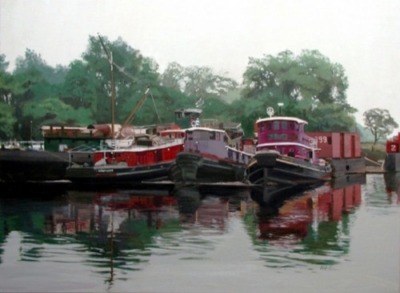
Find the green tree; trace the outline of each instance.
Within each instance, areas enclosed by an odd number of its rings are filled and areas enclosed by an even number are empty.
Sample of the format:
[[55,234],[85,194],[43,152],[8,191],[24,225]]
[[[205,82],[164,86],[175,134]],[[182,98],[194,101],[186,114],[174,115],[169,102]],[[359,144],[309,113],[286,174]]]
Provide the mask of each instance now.
[[9,105],[1,101],[0,104],[0,139],[3,140],[14,137],[14,126],[17,121],[14,115],[14,109]]
[[11,104],[11,93],[12,75],[6,71],[8,67],[9,63],[5,60],[6,56],[2,54],[1,56],[0,54],[0,101],[1,101],[7,104]]
[[213,70],[208,67],[197,67],[199,66],[184,67],[176,63],[170,63],[161,76],[161,84],[174,89],[179,90],[188,96],[197,97],[197,104],[200,108],[208,98],[221,98],[227,94],[227,93],[236,89],[238,85],[236,81],[228,77],[214,74]]
[[[114,114],[116,123],[122,123],[128,116],[135,104],[140,98],[147,87],[147,80],[141,76],[141,70],[147,67],[144,58],[139,51],[135,50],[129,46],[120,38],[111,43],[106,37],[98,37],[90,36],[88,48],[82,56],[86,66],[88,75],[97,79],[94,85],[94,89],[97,95],[97,102],[95,114],[95,120],[99,123],[110,123],[112,115],[111,106],[113,96],[115,105]],[[107,53],[112,59],[112,73],[110,66]],[[102,42],[104,43],[105,51],[103,47]],[[114,83],[112,86],[112,77]]]
[[50,84],[60,84],[64,82],[65,76],[67,72],[67,68],[63,66],[58,65],[54,68],[48,65],[46,61],[42,59],[41,55],[30,49],[26,49],[24,57],[18,57],[16,61],[16,67],[13,74],[18,74],[24,72],[34,69],[41,73],[44,79]]
[[[303,50],[297,58],[291,51],[284,51],[275,56],[267,55],[260,59],[250,58],[249,63],[243,77],[243,88],[241,94],[242,98],[248,102],[243,105],[245,112],[254,111],[258,117],[266,116],[265,108],[270,107],[277,109],[278,103],[283,103],[282,114],[289,116],[294,116],[308,120],[313,129],[325,129],[330,131],[339,130],[347,131],[354,129],[355,121],[354,113],[357,111],[347,103],[346,93],[348,82],[341,64],[331,63],[327,57],[314,50]],[[321,113],[329,113],[330,117],[321,123],[318,118]]]
[[[32,129],[33,133],[31,133],[31,124],[39,126],[47,120],[47,115],[40,116],[44,112],[39,110],[36,115],[29,115],[33,112],[29,110],[34,104],[37,109],[47,104],[47,99],[59,99],[60,93],[67,69],[59,65],[55,68],[51,67],[42,59],[40,55],[27,48],[24,57],[18,57],[16,61],[16,67],[14,71],[12,81],[10,84],[11,92],[9,103],[15,108],[15,115],[17,122],[14,127],[15,137],[19,139],[28,139],[32,136],[36,137],[40,137],[41,133],[40,128],[36,127]],[[62,107],[55,107],[50,110],[55,117]]]
[[10,138],[14,136],[13,129],[16,122],[15,114],[13,106],[11,105],[12,89],[11,85],[13,82],[13,78],[11,74],[6,71],[9,64],[6,60],[5,55],[1,54],[0,57],[0,139],[5,139]]
[[167,67],[162,74],[160,78],[161,85],[174,90],[184,92],[184,76],[185,68],[179,64],[175,62],[171,62],[173,63],[169,63]]
[[364,121],[365,128],[369,129],[373,135],[374,139],[373,146],[382,138],[392,133],[394,129],[399,126],[390,114],[388,110],[384,109],[376,108],[368,110],[363,113]]
[[[65,82],[63,86],[62,96],[62,100],[68,105],[79,112],[85,110],[86,116],[81,117],[90,124],[96,122],[96,113],[98,109],[98,93],[100,90],[101,86],[93,71],[88,70],[88,66],[85,62],[76,60],[69,65],[69,70],[66,75]],[[78,125],[84,125],[82,120],[78,119]]]

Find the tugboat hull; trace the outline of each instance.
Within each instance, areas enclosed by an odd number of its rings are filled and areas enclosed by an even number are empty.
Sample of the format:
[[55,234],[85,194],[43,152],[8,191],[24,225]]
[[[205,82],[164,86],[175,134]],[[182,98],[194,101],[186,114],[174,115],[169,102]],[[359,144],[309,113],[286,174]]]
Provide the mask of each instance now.
[[85,164],[83,163],[92,164],[93,162],[93,158],[89,152],[77,152],[73,154],[66,152],[38,151],[10,150],[0,150],[0,181],[7,182],[50,181],[65,180],[66,169],[70,164],[70,162]]
[[384,162],[383,167],[385,171],[390,172],[400,172],[400,153],[387,153]]
[[259,185],[259,191],[256,186],[253,189],[258,197],[261,193],[263,196],[263,201],[267,202],[268,201],[277,194],[289,193],[293,190],[297,190],[302,187],[309,187],[319,183],[323,183],[331,179],[331,170],[329,165],[316,165],[305,161],[290,157],[280,155],[275,152],[269,152],[267,151],[256,154],[247,169],[247,179],[254,185]]
[[220,182],[234,182],[238,181],[243,182],[246,178],[245,172],[246,166],[245,164],[235,164],[227,160],[220,159],[204,156],[198,153],[188,152],[182,152],[177,154],[176,160],[171,166],[168,173],[169,179],[174,182],[186,182],[184,183],[193,182],[207,183]]

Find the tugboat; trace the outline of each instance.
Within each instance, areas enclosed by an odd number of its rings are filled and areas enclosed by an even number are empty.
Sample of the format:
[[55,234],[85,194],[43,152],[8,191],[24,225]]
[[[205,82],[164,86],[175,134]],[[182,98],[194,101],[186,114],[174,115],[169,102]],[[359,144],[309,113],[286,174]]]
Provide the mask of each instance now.
[[307,135],[304,128],[309,123],[296,117],[274,116],[274,109],[270,107],[266,110],[270,117],[266,118],[258,119],[255,124],[256,128],[256,151],[254,156],[247,167],[247,179],[253,185],[257,185],[252,189],[260,189],[255,192],[264,194],[264,200],[268,200],[268,197],[274,196],[303,186],[312,186],[320,182],[324,182],[331,179],[331,166],[324,160],[317,157],[317,140]]
[[168,178],[177,185],[183,185],[188,184],[192,185],[216,183],[239,182],[243,182],[246,180],[245,171],[247,165],[253,154],[243,151],[242,141],[243,133],[240,123],[219,123],[218,126],[199,126],[190,128],[186,130],[183,152],[178,153],[175,160],[169,169]]
[[171,129],[162,131],[157,135],[148,135],[136,136],[132,146],[125,148],[121,148],[95,151],[90,153],[94,159],[91,164],[86,163],[82,164],[72,164],[66,171],[66,178],[74,183],[83,184],[93,184],[97,185],[110,184],[137,184],[146,179],[161,179],[165,178],[169,167],[175,159],[176,155],[183,150],[183,142],[184,130],[180,129]]

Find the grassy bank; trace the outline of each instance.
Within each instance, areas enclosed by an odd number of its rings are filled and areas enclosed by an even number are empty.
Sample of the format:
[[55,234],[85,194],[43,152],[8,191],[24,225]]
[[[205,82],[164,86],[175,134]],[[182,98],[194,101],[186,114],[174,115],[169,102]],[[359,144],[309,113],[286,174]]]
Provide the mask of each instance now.
[[385,144],[379,143],[377,143],[374,147],[372,143],[361,143],[361,148],[362,154],[370,158],[377,160],[384,160],[386,153],[386,149]]

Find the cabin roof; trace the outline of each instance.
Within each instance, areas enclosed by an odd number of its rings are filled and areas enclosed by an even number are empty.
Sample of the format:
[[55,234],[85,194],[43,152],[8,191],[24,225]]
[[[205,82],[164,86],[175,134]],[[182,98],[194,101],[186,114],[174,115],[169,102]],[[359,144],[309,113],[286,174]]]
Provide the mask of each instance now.
[[187,130],[183,129],[167,129],[159,131],[161,133],[183,133]]
[[273,116],[275,117],[261,118],[256,121],[257,124],[261,122],[272,121],[278,120],[281,121],[283,120],[288,121],[294,121],[300,124],[308,124],[308,122],[299,118],[294,117],[278,116]]
[[211,128],[207,127],[195,127],[187,129],[187,131],[200,131],[215,132],[226,133],[226,131],[222,129]]

